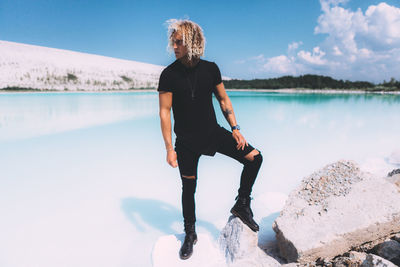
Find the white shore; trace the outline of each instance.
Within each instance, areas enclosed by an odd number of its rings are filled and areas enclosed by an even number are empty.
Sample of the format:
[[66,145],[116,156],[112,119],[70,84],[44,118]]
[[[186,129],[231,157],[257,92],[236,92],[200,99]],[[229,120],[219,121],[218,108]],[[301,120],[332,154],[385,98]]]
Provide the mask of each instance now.
[[29,93],[128,93],[135,92],[133,93],[144,92],[153,92],[157,90],[155,89],[139,89],[119,90],[69,90],[65,91],[55,90],[42,90],[38,89],[28,90],[12,90],[0,89],[0,95],[3,94],[8,94]]
[[398,91],[379,91],[357,90],[339,90],[333,89],[300,89],[290,88],[287,88],[283,89],[225,89],[230,92],[235,91],[240,91],[263,92],[294,93],[317,93],[336,94],[389,94],[400,94],[400,90]]
[[[288,88],[286,89],[226,89],[226,91],[231,92],[236,92],[234,91],[243,92],[252,92],[275,93],[306,93],[313,94],[311,93],[326,94],[390,94],[399,95],[400,91],[379,91],[357,90],[347,90],[325,89],[300,89]],[[114,90],[64,90],[43,90],[39,89],[19,90],[9,90],[2,88],[0,90],[0,94],[19,93],[82,93],[110,93],[114,92],[118,93],[141,92],[156,92],[156,89],[136,89]]]

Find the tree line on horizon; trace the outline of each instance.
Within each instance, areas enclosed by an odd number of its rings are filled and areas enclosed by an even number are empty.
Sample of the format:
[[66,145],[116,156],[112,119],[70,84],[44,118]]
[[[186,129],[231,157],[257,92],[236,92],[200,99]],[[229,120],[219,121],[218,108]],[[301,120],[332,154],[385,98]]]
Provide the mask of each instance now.
[[313,75],[309,74],[296,77],[292,76],[284,76],[277,78],[262,79],[242,80],[238,79],[224,80],[225,87],[229,89],[277,89],[294,88],[317,89],[353,89],[376,90],[400,90],[400,82],[393,78],[388,82],[385,81],[379,84],[375,84],[370,82],[362,81],[336,80],[329,76]]

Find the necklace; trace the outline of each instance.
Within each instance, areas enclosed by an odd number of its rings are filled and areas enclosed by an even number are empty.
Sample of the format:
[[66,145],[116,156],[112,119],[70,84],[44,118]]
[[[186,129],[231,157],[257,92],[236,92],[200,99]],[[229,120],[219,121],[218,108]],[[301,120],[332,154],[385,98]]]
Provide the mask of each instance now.
[[195,92],[197,80],[197,65],[194,70],[194,82],[193,86],[189,78],[189,74],[187,70],[185,70],[186,76],[186,78],[190,87],[191,95],[192,100],[194,100],[195,96]]

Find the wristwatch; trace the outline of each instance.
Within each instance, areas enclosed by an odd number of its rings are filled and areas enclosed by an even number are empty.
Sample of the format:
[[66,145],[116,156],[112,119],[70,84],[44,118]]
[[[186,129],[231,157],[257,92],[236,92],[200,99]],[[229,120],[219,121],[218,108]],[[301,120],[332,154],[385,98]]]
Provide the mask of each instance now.
[[240,126],[238,125],[234,125],[236,126],[232,126],[231,128],[232,132],[234,130],[240,130]]

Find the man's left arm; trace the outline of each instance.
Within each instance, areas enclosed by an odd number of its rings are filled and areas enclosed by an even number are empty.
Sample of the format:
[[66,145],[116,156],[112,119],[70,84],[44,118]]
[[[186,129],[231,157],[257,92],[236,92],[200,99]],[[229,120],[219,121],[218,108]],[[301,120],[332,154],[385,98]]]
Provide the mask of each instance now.
[[[231,127],[237,125],[237,124],[232,104],[229,97],[226,92],[223,82],[222,82],[218,84],[217,83],[214,93],[220,105],[221,110],[224,116]],[[237,149],[241,149],[244,150],[245,144],[247,147],[248,143],[247,142],[238,129],[234,129],[233,131],[232,129],[232,135],[235,140],[236,140],[237,144]]]

